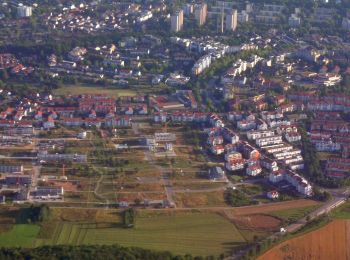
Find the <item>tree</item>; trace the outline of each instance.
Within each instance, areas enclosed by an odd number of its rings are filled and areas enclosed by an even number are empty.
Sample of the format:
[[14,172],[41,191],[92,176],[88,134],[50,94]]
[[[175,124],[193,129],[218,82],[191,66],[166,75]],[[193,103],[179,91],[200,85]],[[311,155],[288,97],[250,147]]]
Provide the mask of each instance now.
[[123,221],[124,227],[129,228],[130,228],[134,227],[135,221],[135,210],[132,208],[130,208],[126,210],[123,213]]

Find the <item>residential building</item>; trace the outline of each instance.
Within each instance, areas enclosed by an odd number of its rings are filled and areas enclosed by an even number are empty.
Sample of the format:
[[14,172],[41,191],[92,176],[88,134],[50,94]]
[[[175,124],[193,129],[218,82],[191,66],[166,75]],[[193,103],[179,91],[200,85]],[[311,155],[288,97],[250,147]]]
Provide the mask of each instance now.
[[225,29],[228,31],[235,31],[237,27],[237,18],[238,20],[237,10],[233,9],[235,10],[231,10],[227,15],[226,13]]
[[32,7],[23,5],[21,5],[17,7],[17,15],[19,18],[23,18],[32,16]]
[[183,29],[184,19],[184,14],[182,10],[179,10],[172,15],[170,19],[171,21],[171,31],[176,32],[178,32],[182,30]]
[[274,190],[273,191],[269,191],[267,194],[267,198],[272,199],[278,199],[279,198],[279,194],[278,191]]
[[195,11],[195,17],[199,25],[200,26],[204,25],[206,22],[208,10],[207,4],[205,3],[197,5],[196,4]]

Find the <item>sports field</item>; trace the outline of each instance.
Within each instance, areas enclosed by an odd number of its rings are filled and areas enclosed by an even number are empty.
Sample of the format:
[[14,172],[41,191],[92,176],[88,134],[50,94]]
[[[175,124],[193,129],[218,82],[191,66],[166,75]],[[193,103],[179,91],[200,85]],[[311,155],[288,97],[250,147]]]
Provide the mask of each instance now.
[[61,87],[55,90],[54,89],[54,94],[57,95],[69,95],[90,94],[104,94],[106,95],[114,98],[122,96],[134,96],[138,93],[137,92],[132,90],[127,89],[109,88],[96,86],[74,85],[70,85],[62,87]]
[[189,253],[193,255],[218,255],[230,249],[234,246],[245,242],[245,240],[236,227],[227,220],[217,214],[203,213],[193,213],[189,214],[182,214],[174,216],[163,215],[150,217],[144,216],[138,217],[135,228],[129,229],[123,228],[120,224],[106,223],[84,223],[62,222],[56,224],[52,237],[48,239],[37,239],[35,245],[38,246],[48,244],[68,244],[72,245],[87,244],[119,244],[125,246],[135,246],[157,250],[168,250],[176,254],[184,254]]

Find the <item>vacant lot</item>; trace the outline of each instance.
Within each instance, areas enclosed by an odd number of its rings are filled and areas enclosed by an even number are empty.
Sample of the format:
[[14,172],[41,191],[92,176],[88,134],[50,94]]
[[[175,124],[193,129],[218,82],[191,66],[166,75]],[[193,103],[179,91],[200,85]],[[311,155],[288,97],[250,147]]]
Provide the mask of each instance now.
[[73,86],[66,86],[59,88],[54,91],[54,94],[59,95],[69,95],[90,94],[103,94],[107,95],[111,97],[130,96],[134,96],[137,94],[135,91],[126,89],[108,88],[104,87],[93,86],[85,86],[79,85],[75,86],[71,85]]
[[339,259],[349,259],[350,255],[350,220],[335,220],[322,228],[284,242],[276,246],[257,259],[259,260],[282,259],[316,259],[320,260]]
[[[231,249],[235,246],[245,242],[245,240],[235,226],[225,219],[217,214],[205,213],[179,213],[166,215],[144,214],[137,218],[135,228],[129,229],[124,228],[118,223],[113,223],[101,222],[97,223],[69,222],[57,222],[51,224],[54,226],[49,229],[53,230],[51,238],[45,238],[37,239],[35,244],[36,246],[48,244],[69,244],[73,245],[86,244],[119,244],[125,246],[137,246],[150,249],[159,250],[167,250],[179,254],[183,254],[190,253],[194,255],[218,255],[226,251]],[[118,216],[115,220],[119,221]]]

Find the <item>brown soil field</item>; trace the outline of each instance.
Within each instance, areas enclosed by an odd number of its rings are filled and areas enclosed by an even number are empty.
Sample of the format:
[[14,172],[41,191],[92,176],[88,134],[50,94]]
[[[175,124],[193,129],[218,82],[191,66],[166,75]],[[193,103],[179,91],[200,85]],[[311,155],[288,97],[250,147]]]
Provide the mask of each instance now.
[[274,247],[258,258],[260,260],[288,259],[299,260],[334,260],[332,259],[341,260],[350,259],[350,220],[334,220],[334,221],[319,229],[294,238],[284,242]]
[[236,215],[243,215],[262,214],[269,213],[275,211],[285,210],[288,209],[299,208],[316,205],[320,204],[319,202],[312,200],[305,199],[301,199],[299,200],[287,201],[283,202],[271,203],[267,204],[242,207],[238,209],[233,209],[233,213]]
[[260,214],[256,214],[254,215],[250,215],[237,217],[233,219],[234,223],[240,228],[242,229],[246,229],[256,231],[277,231],[282,222],[280,219],[267,215]]

